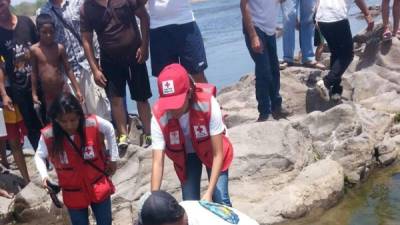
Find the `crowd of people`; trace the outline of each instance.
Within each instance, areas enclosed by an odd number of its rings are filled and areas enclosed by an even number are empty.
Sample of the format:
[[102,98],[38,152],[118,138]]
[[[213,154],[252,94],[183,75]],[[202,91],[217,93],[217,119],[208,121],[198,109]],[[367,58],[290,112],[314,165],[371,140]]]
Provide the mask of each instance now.
[[[5,126],[7,135],[0,139],[1,164],[5,168],[9,168],[5,146],[10,148],[17,166],[26,183],[30,180],[22,149],[23,141],[26,135],[36,152],[34,159],[43,183],[43,187],[50,191],[55,187],[48,174],[49,169],[54,168],[66,207],[73,225],[87,225],[89,205],[99,225],[110,225],[112,221],[110,196],[116,191],[110,177],[115,172],[120,153],[129,146],[126,98],[126,86],[128,86],[132,100],[136,101],[139,117],[143,125],[143,143],[152,148],[153,158],[150,193],[144,201],[138,220],[141,225],[186,224],[207,224],[208,214],[216,216],[218,224],[258,224],[232,207],[228,189],[229,170],[233,157],[233,147],[226,132],[220,105],[216,99],[216,87],[208,83],[205,73],[207,62],[203,40],[189,0],[48,0],[37,12],[35,25],[27,16],[16,15],[11,11],[10,0],[0,0],[0,89]],[[243,19],[244,42],[255,64],[255,93],[258,104],[258,122],[268,121],[271,115],[276,120],[289,116],[289,112],[282,107],[283,100],[280,94],[280,67],[294,66],[295,32],[297,26],[300,35],[301,65],[326,70],[319,61],[325,39],[331,54],[328,75],[316,83],[316,88],[325,100],[340,100],[342,91],[341,78],[353,59],[353,43],[348,16],[351,0],[240,0],[240,7]],[[163,176],[165,155],[172,160],[182,191],[183,202],[179,204],[169,193],[161,191]],[[399,35],[399,0],[394,0],[393,13],[393,30],[389,24],[389,0],[382,0],[382,6],[384,27],[383,41]],[[151,73],[156,77],[159,97],[152,109],[148,100],[152,96],[146,64],[150,51]],[[279,61],[277,52],[276,37],[279,6],[283,16],[283,60]],[[363,14],[368,25],[367,31],[373,30],[374,23],[364,0],[354,0]],[[200,187],[203,164],[206,168],[209,184],[203,194]],[[13,198],[7,191],[0,189],[0,195]],[[314,55],[313,39],[318,50]],[[247,223],[238,223],[240,218]]]

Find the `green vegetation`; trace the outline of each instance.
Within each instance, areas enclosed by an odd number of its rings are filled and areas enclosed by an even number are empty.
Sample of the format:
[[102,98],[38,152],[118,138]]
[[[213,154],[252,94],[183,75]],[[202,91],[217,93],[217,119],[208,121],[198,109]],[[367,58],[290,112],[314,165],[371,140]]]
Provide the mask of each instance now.
[[394,122],[395,124],[400,123],[400,113],[396,113],[396,115],[394,117]]
[[38,0],[34,3],[23,2],[13,7],[13,12],[18,15],[33,16],[36,14],[36,10],[42,6],[47,0]]

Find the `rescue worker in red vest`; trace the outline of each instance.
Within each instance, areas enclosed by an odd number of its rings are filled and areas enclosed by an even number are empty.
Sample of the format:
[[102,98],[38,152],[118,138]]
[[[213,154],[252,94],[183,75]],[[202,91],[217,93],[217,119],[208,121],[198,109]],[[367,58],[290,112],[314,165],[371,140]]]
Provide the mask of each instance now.
[[151,182],[151,191],[159,190],[162,182],[165,154],[173,161],[175,170],[181,183],[183,200],[200,200],[200,183],[203,163],[206,167],[209,180],[208,187],[201,199],[232,206],[228,192],[228,170],[233,157],[233,148],[225,133],[226,128],[223,122],[220,107],[214,96],[216,91],[215,87],[209,84],[192,84],[186,70],[180,64],[172,64],[165,67],[159,75],[157,80],[160,97],[153,107],[153,116],[151,124],[153,159]]
[[[90,205],[98,225],[112,225],[111,206],[111,201],[110,196],[115,190],[113,185],[108,175],[112,175],[116,169],[116,162],[118,159],[118,150],[116,142],[114,129],[111,123],[104,119],[95,115],[85,116],[78,100],[69,92],[58,97],[51,106],[49,112],[51,123],[41,131],[41,136],[35,156],[35,160],[37,168],[42,178],[44,188],[49,189],[48,183],[49,177],[46,168],[45,160],[49,159],[54,166],[58,179],[59,185],[62,191],[63,201],[68,210],[72,225],[88,225],[88,208]],[[108,140],[106,149],[104,139]]]

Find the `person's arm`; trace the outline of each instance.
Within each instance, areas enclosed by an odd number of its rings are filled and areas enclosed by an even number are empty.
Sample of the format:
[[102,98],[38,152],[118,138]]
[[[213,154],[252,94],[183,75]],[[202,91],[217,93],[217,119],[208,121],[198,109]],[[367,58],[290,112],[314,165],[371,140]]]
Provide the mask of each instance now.
[[86,20],[84,10],[84,6],[83,4],[80,10],[80,24],[82,43],[85,55],[87,59],[91,69],[94,76],[95,83],[99,86],[105,88],[106,86],[107,80],[103,73],[102,72],[94,55],[93,40],[93,30],[90,26]]
[[48,151],[47,147],[43,138],[43,136],[41,136],[38,145],[38,147],[35,154],[34,159],[36,166],[37,170],[38,170],[40,175],[42,179],[42,183],[44,187],[47,187],[46,179],[47,181],[49,178],[49,176],[47,172],[46,162],[45,161],[48,157]]
[[355,2],[358,7],[362,12],[367,23],[368,24],[367,31],[372,31],[374,26],[374,21],[368,9],[367,5],[364,0],[355,0]]
[[40,105],[41,103],[38,96],[37,92],[38,84],[37,85],[38,79],[38,64],[36,56],[34,50],[35,47],[33,46],[30,48],[31,62],[32,69],[31,74],[31,85],[33,102],[34,104],[38,104]]
[[243,19],[243,23],[245,31],[249,37],[251,42],[251,46],[252,50],[256,53],[262,53],[263,51],[263,47],[264,47],[257,34],[254,25],[253,25],[249,7],[248,4],[248,0],[241,0],[240,5],[241,10]]
[[152,146],[153,147],[152,154],[152,163],[151,186],[151,191],[155,191],[160,189],[162,182],[162,181],[164,169],[165,151],[164,153],[165,146],[165,142],[163,134],[159,125],[155,118],[154,119],[154,115],[151,120],[151,124]]
[[110,152],[110,162],[107,163],[107,166],[106,171],[107,171],[109,175],[113,175],[115,173],[117,166],[117,161],[119,160],[119,156],[118,149],[115,136],[115,131],[112,124],[108,121],[98,116],[96,116],[100,133],[102,133],[104,136],[106,140],[107,144],[107,148]]
[[3,106],[12,111],[16,110],[15,109],[12,102],[11,98],[8,95],[5,88],[5,67],[2,57],[0,60],[0,93],[2,98]]
[[140,23],[141,35],[142,36],[141,41],[141,45],[137,51],[136,55],[136,59],[138,63],[142,64],[143,63],[148,59],[149,39],[149,33],[150,19],[144,4],[142,4],[135,12],[136,16],[140,19]]
[[63,45],[60,44],[58,45],[62,62],[64,67],[64,71],[66,72],[67,76],[71,82],[75,94],[77,98],[80,102],[82,104],[84,100],[79,87],[78,83],[71,67],[68,61],[68,57],[64,48]]

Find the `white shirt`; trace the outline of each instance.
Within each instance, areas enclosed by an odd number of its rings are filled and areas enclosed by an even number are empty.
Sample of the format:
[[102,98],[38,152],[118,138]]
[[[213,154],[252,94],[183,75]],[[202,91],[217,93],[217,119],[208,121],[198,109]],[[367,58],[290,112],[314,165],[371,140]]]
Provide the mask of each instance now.
[[[213,96],[211,99],[211,116],[209,125],[210,131],[210,136],[221,134],[225,130],[225,126],[222,120],[222,114],[220,108],[220,106],[217,101]],[[152,149],[156,150],[165,150],[166,143],[163,134],[159,125],[157,121],[153,115],[151,122]],[[179,118],[179,123],[182,129],[185,140],[184,139],[186,153],[196,153],[192,145],[189,123],[189,112],[188,112],[184,114]]]
[[[232,224],[225,221],[213,213],[201,206],[198,201],[184,201],[180,203],[179,203],[185,210],[188,217],[188,224],[191,225],[230,225]],[[239,218],[239,222],[238,225],[260,225],[256,221],[252,219],[243,213],[235,209],[231,208],[229,209],[231,209],[237,214]]]
[[[116,142],[115,134],[114,129],[111,123],[108,121],[98,116],[96,116],[96,117],[98,124],[99,131],[103,134],[106,140],[107,144],[107,150],[109,150],[111,155],[111,161],[117,161],[119,158],[118,148]],[[34,159],[35,159],[36,166],[42,178],[48,177],[47,168],[46,169],[45,159],[48,158],[48,150],[43,137],[41,135],[38,145],[37,151],[36,151]]]
[[191,5],[190,0],[148,0],[148,7],[150,18],[150,28],[153,29],[164,26],[174,24],[183,24],[191,22],[195,20],[193,12]]
[[268,35],[273,35],[276,33],[277,21],[279,5],[279,0],[249,0],[248,3],[249,8],[252,19],[253,25],[259,28],[260,29]]
[[317,10],[316,17],[316,21],[321,22],[325,22],[327,23],[340,21],[348,18],[348,13],[350,9],[351,3],[354,1],[350,0],[319,0],[319,4]]

